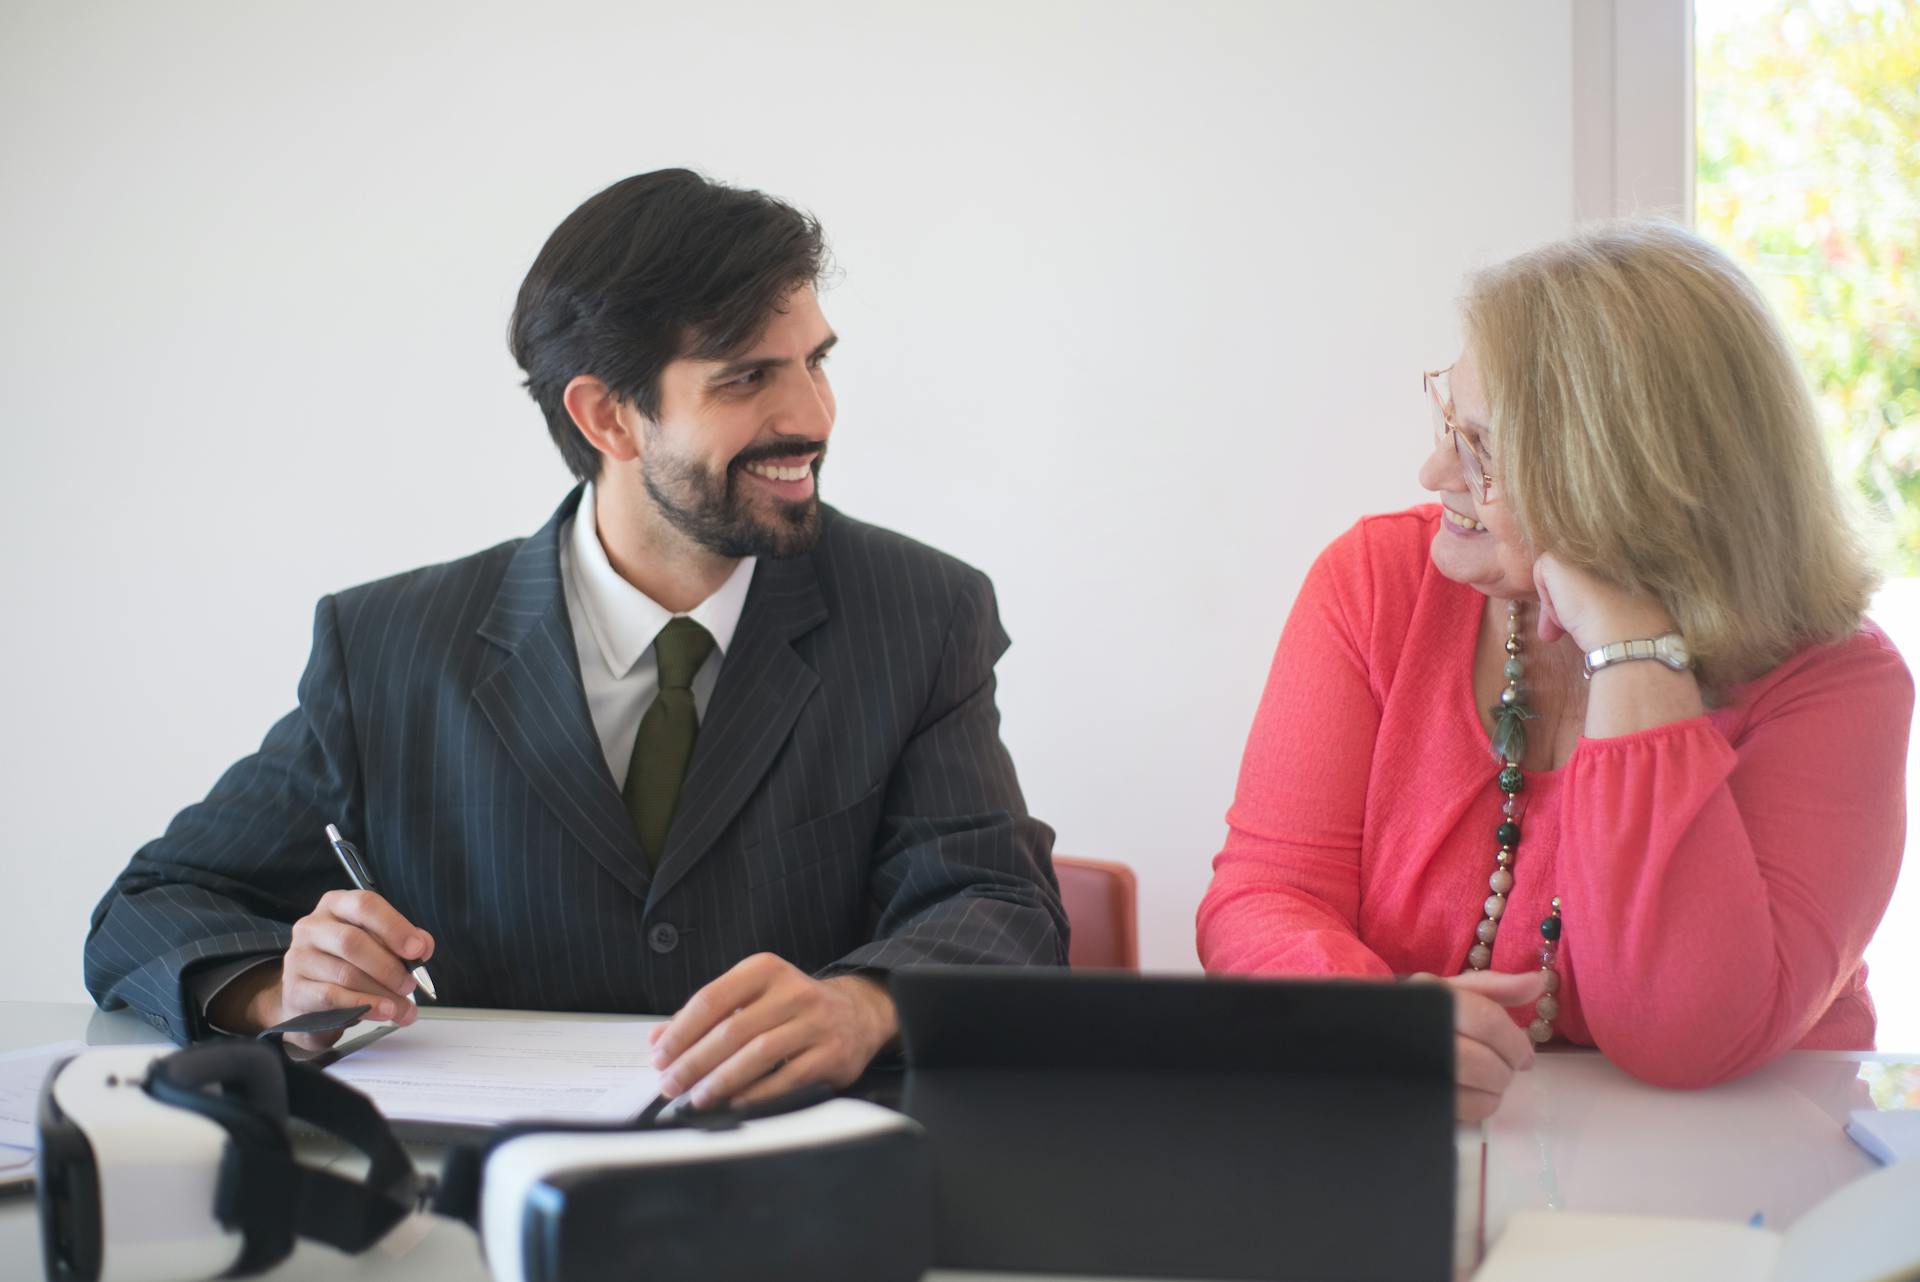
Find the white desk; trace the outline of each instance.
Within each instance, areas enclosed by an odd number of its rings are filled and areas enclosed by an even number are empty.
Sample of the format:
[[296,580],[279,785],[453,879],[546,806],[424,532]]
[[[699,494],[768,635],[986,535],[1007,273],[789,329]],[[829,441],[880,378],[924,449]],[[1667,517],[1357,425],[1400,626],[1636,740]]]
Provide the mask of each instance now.
[[1762,1070],[1718,1087],[1696,1091],[1670,1091],[1638,1082],[1589,1050],[1541,1055],[1485,1125],[1485,1241],[1494,1242],[1510,1214],[1529,1209],[1664,1214],[1743,1222],[1759,1211],[1771,1227],[1786,1227],[1815,1202],[1877,1165],[1842,1132],[1849,1110],[1874,1106],[1860,1075],[1866,1061],[1920,1061],[1920,1055],[1793,1051]]
[[[1771,1225],[1784,1226],[1820,1198],[1874,1166],[1840,1131],[1848,1110],[1869,1105],[1859,1075],[1863,1061],[1919,1059],[1916,1055],[1799,1052],[1732,1084],[1704,1091],[1670,1092],[1638,1083],[1589,1051],[1542,1054],[1486,1126],[1461,1131],[1460,1275],[1467,1276],[1484,1242],[1492,1242],[1513,1212],[1535,1208],[1675,1214],[1744,1221],[1760,1210]],[[473,1234],[460,1225],[441,1223],[400,1259],[376,1251],[353,1259],[308,1243],[270,1276],[278,1282],[401,1279],[417,1282],[483,1282],[488,1277]],[[0,1052],[65,1039],[101,1044],[162,1041],[147,1024],[123,1013],[103,1014],[84,1004],[0,1003]],[[27,1282],[42,1275],[36,1216],[31,1198],[0,1199],[0,1277]],[[928,1282],[993,1277],[999,1282],[1024,1282],[1011,1275],[969,1275],[935,1272]]]

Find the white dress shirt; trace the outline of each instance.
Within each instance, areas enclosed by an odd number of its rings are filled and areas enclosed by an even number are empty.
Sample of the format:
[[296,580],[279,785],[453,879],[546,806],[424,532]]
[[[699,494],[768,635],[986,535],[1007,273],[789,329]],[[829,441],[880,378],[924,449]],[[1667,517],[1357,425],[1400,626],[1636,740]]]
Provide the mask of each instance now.
[[[559,563],[588,709],[615,785],[623,787],[640,721],[657,693],[659,677],[653,639],[675,615],[628,582],[612,567],[598,535],[594,485],[587,483],[575,514],[559,537]],[[691,682],[696,711],[702,721],[746,600],[757,559],[745,557],[718,590],[685,615],[708,630],[716,645]]]

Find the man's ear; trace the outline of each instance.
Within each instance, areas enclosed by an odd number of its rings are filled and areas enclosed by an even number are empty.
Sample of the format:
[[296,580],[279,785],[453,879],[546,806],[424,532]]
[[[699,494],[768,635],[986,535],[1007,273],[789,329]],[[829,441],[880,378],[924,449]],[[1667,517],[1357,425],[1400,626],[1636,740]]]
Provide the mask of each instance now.
[[639,432],[640,416],[632,406],[623,404],[600,379],[589,375],[579,375],[570,380],[563,393],[563,402],[572,420],[591,445],[608,459],[618,462],[631,462],[640,456]]

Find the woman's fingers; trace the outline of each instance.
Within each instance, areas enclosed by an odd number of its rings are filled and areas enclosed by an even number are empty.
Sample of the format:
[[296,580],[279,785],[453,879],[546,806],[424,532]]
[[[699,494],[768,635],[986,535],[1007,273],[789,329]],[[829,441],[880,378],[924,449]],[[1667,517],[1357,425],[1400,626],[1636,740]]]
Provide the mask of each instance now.
[[1463,1123],[1484,1121],[1498,1110],[1502,1096],[1467,1088],[1459,1088],[1456,1093],[1456,1121]]
[[1532,1042],[1525,1032],[1515,1024],[1503,1008],[1486,999],[1471,994],[1455,993],[1456,1017],[1455,1026],[1458,1034],[1481,1044],[1500,1057],[1512,1071],[1521,1071],[1531,1067],[1535,1054]]
[[1441,979],[1423,974],[1412,977],[1423,982],[1443,982],[1452,990],[1454,1003],[1456,1102],[1456,1118],[1464,1123],[1489,1117],[1497,1108],[1515,1073],[1531,1066],[1535,1053],[1531,1039],[1514,1021],[1506,1008],[1523,1006],[1538,999],[1546,990],[1543,972],[1510,973],[1479,971]]
[[1545,972],[1538,970],[1522,972],[1488,971],[1468,971],[1442,981],[1457,991],[1473,993],[1508,1007],[1524,1005],[1536,1001],[1545,991]]
[[1548,556],[1544,555],[1536,559],[1533,571],[1534,584],[1539,603],[1537,619],[1537,633],[1542,642],[1550,644],[1564,634],[1553,600],[1548,574],[1550,566]]
[[1535,1055],[1532,1041],[1507,1012],[1506,1008],[1524,1006],[1539,999],[1546,989],[1543,971],[1520,973],[1472,972],[1446,980],[1455,993],[1455,1031],[1489,1047],[1517,1071],[1531,1066]]
[[1462,1091],[1473,1090],[1500,1097],[1512,1083],[1516,1070],[1506,1059],[1484,1043],[1463,1035],[1456,1034],[1456,1087]]

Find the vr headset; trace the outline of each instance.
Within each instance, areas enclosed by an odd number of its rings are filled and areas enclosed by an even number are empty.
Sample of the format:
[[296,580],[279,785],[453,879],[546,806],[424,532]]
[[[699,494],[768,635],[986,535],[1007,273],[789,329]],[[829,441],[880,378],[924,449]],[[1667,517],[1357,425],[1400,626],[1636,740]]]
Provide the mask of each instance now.
[[[871,1104],[810,1092],[752,1109],[621,1127],[515,1127],[497,1132],[487,1144],[452,1150],[438,1183],[419,1175],[371,1101],[323,1072],[291,1061],[272,1038],[189,1048],[119,1047],[92,1050],[56,1065],[41,1093],[37,1180],[47,1282],[188,1282],[258,1273],[284,1260],[302,1237],[358,1254],[415,1212],[430,1211],[474,1226],[497,1282],[759,1282],[769,1276],[820,1282],[909,1282],[932,1261],[932,1183],[921,1129],[908,1118]],[[297,1162],[287,1132],[293,1122],[333,1135],[370,1159],[366,1177],[355,1180]],[[314,1017],[272,1034],[339,1025]],[[329,1012],[343,1024],[363,1012]]]
[[921,1127],[901,1114],[864,1101],[826,1098],[824,1089],[730,1114],[695,1115],[651,1130],[537,1129],[504,1133],[484,1149],[460,1150],[450,1158],[434,1209],[475,1225],[495,1282],[761,1282],[774,1277],[803,1282],[913,1282],[931,1265],[933,1251],[933,1184]]
[[[43,1254],[48,1282],[175,1282],[258,1273],[284,1260],[302,1236],[352,1253],[372,1245],[421,1204],[424,1184],[370,1100],[317,1070],[293,1063],[272,1043],[229,1041],[174,1052],[159,1046],[94,1049],[56,1065],[42,1091],[38,1113],[37,1186]],[[287,1132],[294,1121],[342,1139],[371,1160],[365,1179],[353,1180],[296,1162]]]

